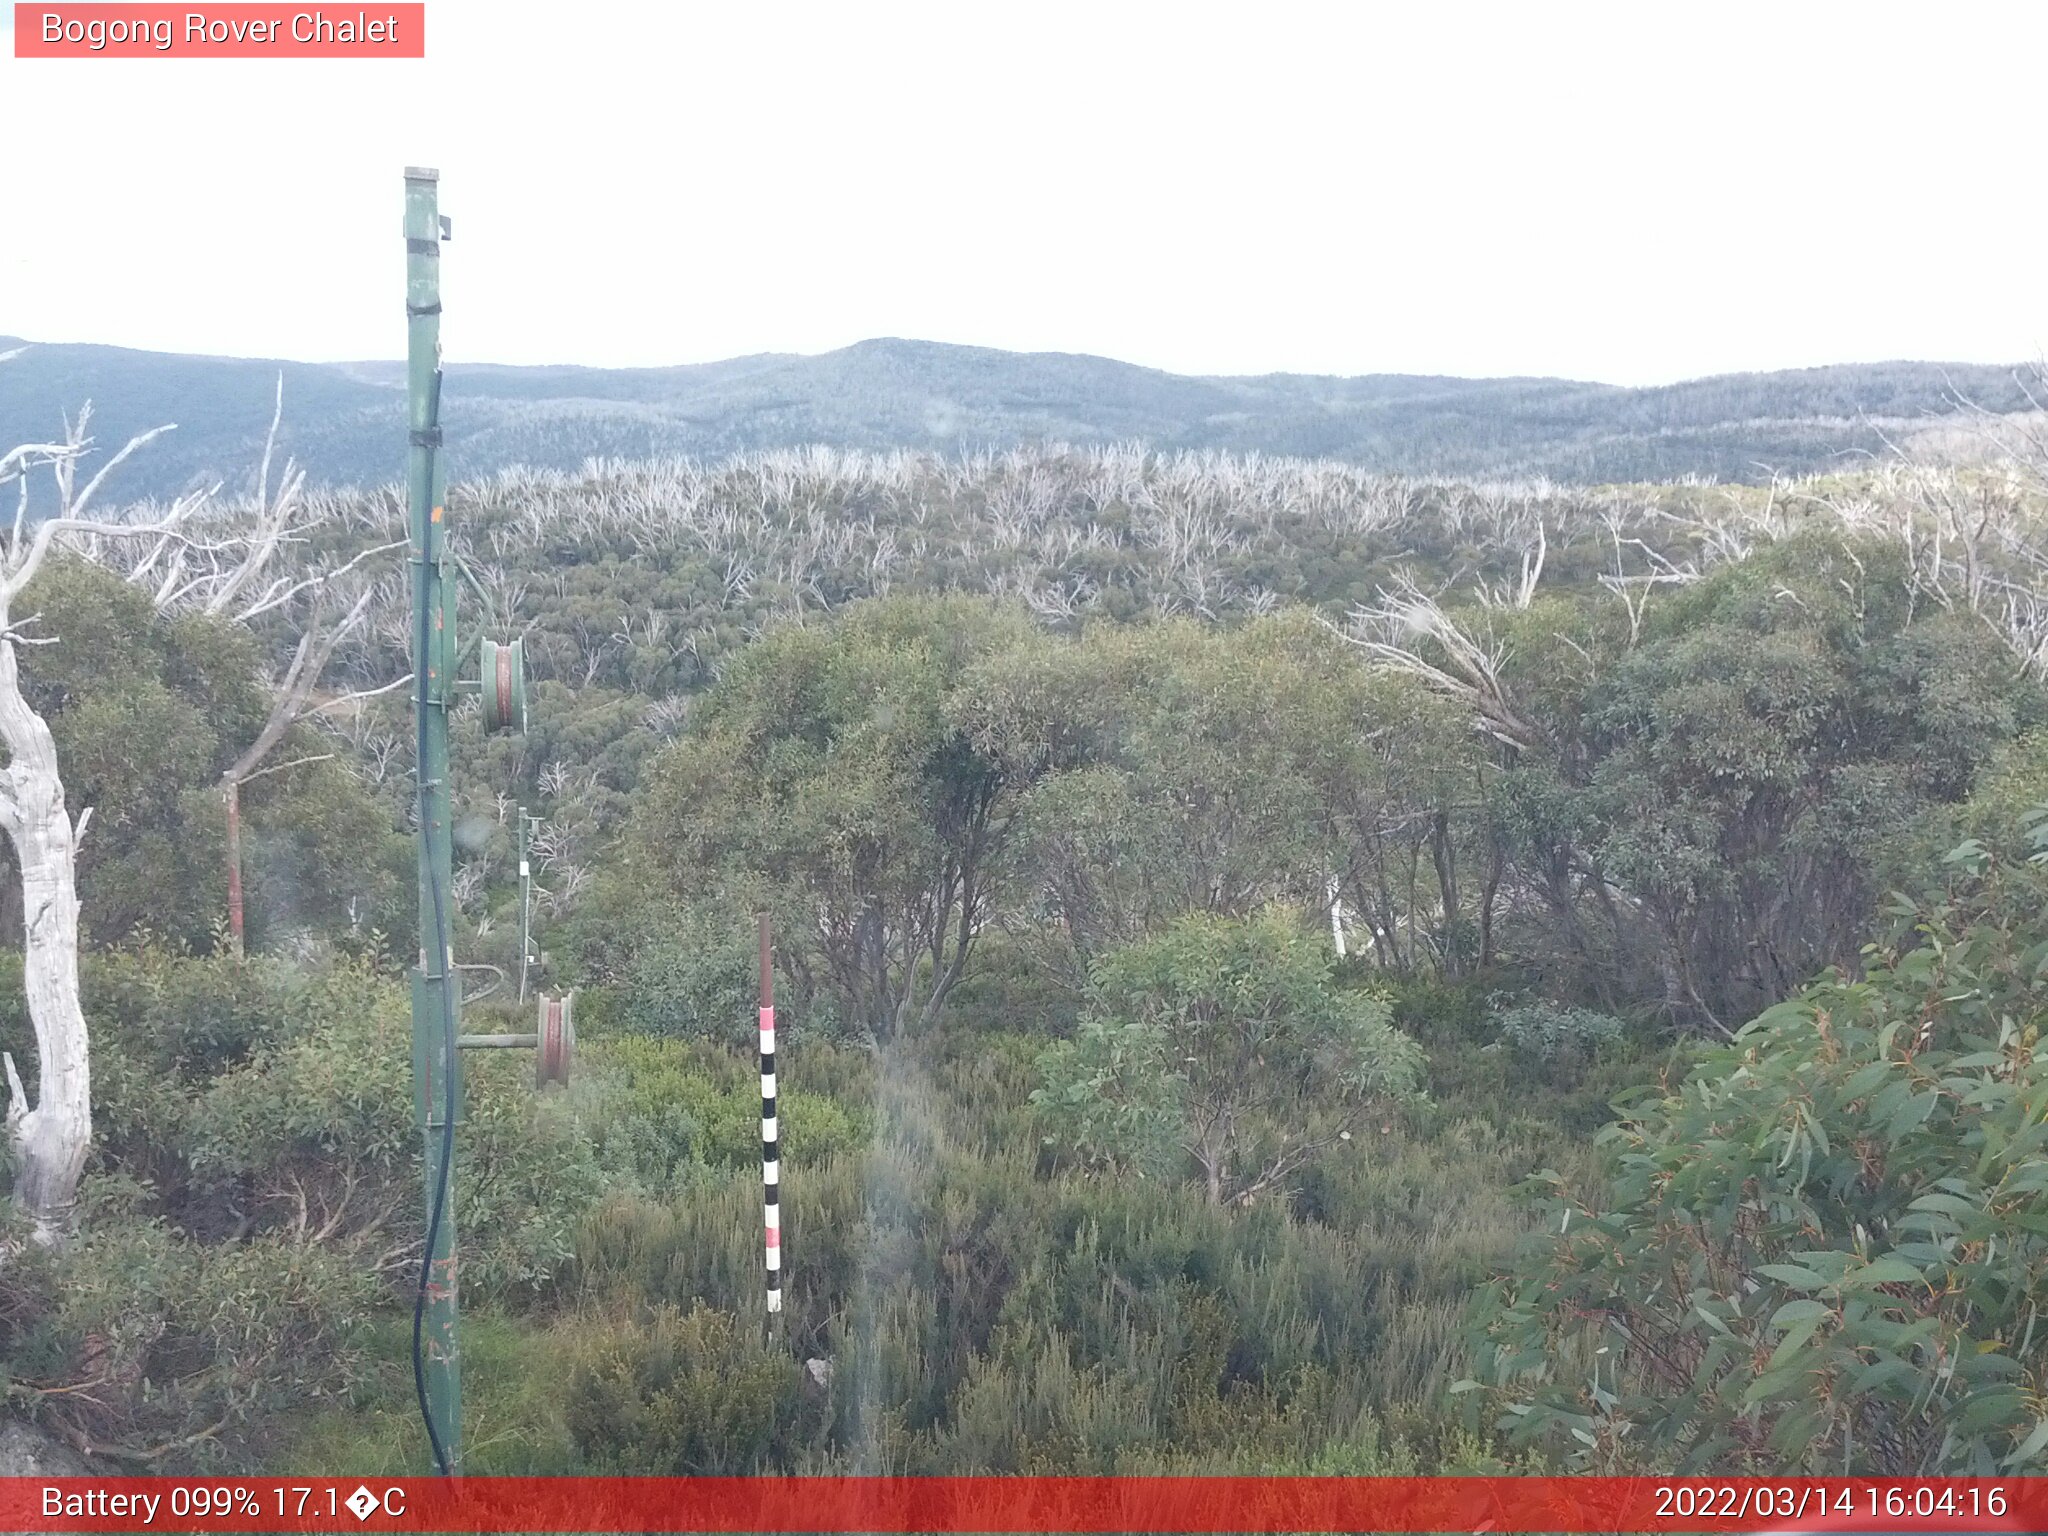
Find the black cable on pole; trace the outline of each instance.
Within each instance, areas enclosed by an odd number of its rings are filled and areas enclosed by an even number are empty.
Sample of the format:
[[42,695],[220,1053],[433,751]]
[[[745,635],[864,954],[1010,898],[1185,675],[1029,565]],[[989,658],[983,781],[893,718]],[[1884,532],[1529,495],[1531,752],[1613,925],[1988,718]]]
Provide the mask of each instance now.
[[[457,1100],[455,1074],[457,1023],[452,1006],[453,988],[448,974],[451,942],[445,895],[440,883],[440,867],[431,842],[425,772],[428,710],[428,647],[431,635],[423,575],[415,590],[418,610],[415,656],[416,684],[416,798],[420,837],[427,840],[427,866],[438,965],[442,967],[443,1063],[444,1111],[440,1160],[414,1307],[411,1354],[417,1401],[439,1475],[452,1476],[452,1469],[429,1404],[425,1380],[423,1328],[435,1248],[449,1190]],[[437,369],[431,401],[429,433],[437,431],[440,376]],[[435,482],[432,445],[427,448],[426,480],[430,500]],[[426,558],[429,540],[423,541],[421,560]]]

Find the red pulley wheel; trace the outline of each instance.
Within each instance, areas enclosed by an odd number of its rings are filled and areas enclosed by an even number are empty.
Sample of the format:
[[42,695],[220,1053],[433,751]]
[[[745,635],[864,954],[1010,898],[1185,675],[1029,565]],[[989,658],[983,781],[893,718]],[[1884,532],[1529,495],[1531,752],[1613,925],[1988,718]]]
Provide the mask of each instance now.
[[526,728],[527,703],[522,641],[516,639],[503,644],[486,639],[480,642],[481,679],[479,683],[484,727],[488,733],[523,733]]
[[513,686],[512,653],[509,647],[502,647],[497,650],[495,661],[496,716],[500,719],[510,721],[513,717]]
[[543,1087],[550,1083],[568,1085],[574,1056],[574,1033],[571,995],[551,999],[543,996],[539,1003],[538,1042],[536,1070],[537,1084]]

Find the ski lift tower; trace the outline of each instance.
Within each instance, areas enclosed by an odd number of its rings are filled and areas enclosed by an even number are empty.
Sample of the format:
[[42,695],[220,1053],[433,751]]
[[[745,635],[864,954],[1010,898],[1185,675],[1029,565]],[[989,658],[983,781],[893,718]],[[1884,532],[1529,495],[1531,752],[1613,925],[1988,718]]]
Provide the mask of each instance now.
[[479,693],[483,723],[492,732],[524,732],[527,717],[522,644],[480,641],[480,679],[467,684],[454,681],[463,659],[456,628],[457,563],[449,549],[440,414],[440,245],[453,231],[438,211],[438,172],[409,167],[404,174],[408,341],[408,512],[412,601],[420,923],[419,963],[411,981],[416,1114],[423,1140],[428,1232],[415,1305],[413,1352],[416,1389],[435,1465],[444,1476],[458,1472],[461,1458],[461,1391],[457,1335],[458,1270],[452,1187],[456,1125],[461,1111],[460,1051],[469,1047],[537,1048],[541,1082],[566,1081],[572,1041],[568,999],[542,999],[540,1031],[533,1035],[460,1035],[461,982],[454,956],[449,716],[459,693]]

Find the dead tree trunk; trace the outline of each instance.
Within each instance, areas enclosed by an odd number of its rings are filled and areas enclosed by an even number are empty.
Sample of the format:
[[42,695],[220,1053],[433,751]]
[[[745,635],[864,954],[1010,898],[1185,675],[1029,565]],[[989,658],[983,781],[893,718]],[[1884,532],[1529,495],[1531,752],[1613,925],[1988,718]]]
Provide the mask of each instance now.
[[241,849],[240,781],[229,778],[223,789],[226,817],[227,888],[229,932],[233,951],[237,956],[243,954],[245,934]]
[[1456,855],[1451,836],[1448,810],[1439,807],[1432,819],[1430,841],[1432,859],[1439,887],[1441,912],[1441,964],[1445,976],[1455,978],[1461,970],[1457,948],[1461,908],[1456,867]]
[[1479,971],[1483,976],[1492,970],[1494,963],[1494,916],[1504,871],[1504,857],[1498,830],[1489,825],[1489,847],[1487,868],[1481,895],[1479,913],[1479,950],[1477,964]]
[[0,822],[15,849],[21,877],[24,912],[24,987],[37,1049],[38,1085],[32,1108],[10,1054],[4,1060],[10,1096],[8,1122],[16,1156],[15,1193],[46,1239],[62,1229],[82,1175],[91,1140],[89,1052],[78,979],[78,900],[75,888],[75,851],[87,816],[70,819],[51,731],[21,693],[16,638],[10,632],[0,639],[0,741],[10,756],[0,775]]

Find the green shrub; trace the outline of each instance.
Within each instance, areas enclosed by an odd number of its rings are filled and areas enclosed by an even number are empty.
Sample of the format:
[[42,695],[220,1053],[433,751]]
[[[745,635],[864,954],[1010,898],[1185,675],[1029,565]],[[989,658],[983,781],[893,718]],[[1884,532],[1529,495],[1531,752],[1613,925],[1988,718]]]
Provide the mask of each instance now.
[[1031,1036],[1043,1040],[1070,1035],[1077,1020],[1081,1000],[1074,988],[1013,937],[996,930],[977,941],[973,965],[950,995],[942,1019],[948,1030],[973,1037],[992,1032]]
[[[299,969],[271,961],[182,957],[147,948],[137,954],[103,958],[91,992],[99,1171],[132,1180],[147,1196],[146,1210],[180,1233],[204,1240],[234,1242],[276,1234],[300,1243],[342,1245],[380,1272],[397,1273],[424,1227],[411,1058],[409,997],[361,960]],[[480,1294],[533,1293],[567,1261],[576,1216],[593,1202],[602,1176],[583,1117],[557,1093],[536,1093],[525,1053],[477,1052],[465,1056],[463,1155],[457,1160],[456,1219],[463,1235],[465,1283]]]
[[[831,1359],[830,1424],[789,1441],[785,1468],[962,1473],[1002,1468],[1078,1471],[1293,1467],[1369,1409],[1406,1434],[1432,1434],[1444,1390],[1463,1368],[1460,1322],[1471,1291],[1505,1262],[1527,1224],[1506,1189],[1552,1148],[1473,1120],[1439,1127],[1426,1142],[1406,1115],[1366,1127],[1371,1145],[1345,1144],[1306,1175],[1318,1207],[1308,1220],[1294,1209],[1309,1193],[1229,1210],[1182,1183],[1036,1173],[1029,1143],[980,1135],[984,1114],[1019,1112],[1029,1076],[1000,1069],[984,1081],[937,1039],[882,1060],[873,1140],[821,1164],[788,1155],[783,1186],[786,1336],[793,1356]],[[757,1174],[751,1167],[705,1168],[672,1200],[614,1196],[589,1215],[577,1238],[578,1301],[602,1316],[649,1303],[749,1311],[758,1306],[762,1275]]]
[[1058,1042],[1041,1057],[1044,1085],[1031,1096],[1052,1141],[1083,1156],[1164,1177],[1190,1166],[1201,1174],[1211,1203],[1250,1202],[1345,1140],[1374,1108],[1416,1095],[1424,1057],[1418,1042],[1392,1026],[1389,1005],[1377,995],[1336,987],[1321,946],[1277,913],[1240,921],[1197,912],[1177,919],[1154,936],[1113,951],[1094,967],[1092,1005],[1071,1040]]
[[188,1080],[200,1080],[247,1058],[250,1052],[273,1037],[280,1023],[280,999],[294,991],[299,978],[292,968],[272,959],[188,956],[151,940],[135,950],[98,952],[84,958],[81,980],[87,1013],[99,1034],[117,1034],[138,1064]]
[[86,1218],[75,1242],[23,1274],[11,1263],[1,1291],[20,1332],[9,1339],[8,1366],[16,1392],[36,1410],[117,1457],[158,1466],[198,1465],[224,1457],[224,1439],[326,1400],[340,1400],[360,1378],[362,1359],[353,1341],[356,1328],[384,1296],[378,1277],[352,1252],[298,1242],[283,1233],[222,1246],[198,1243],[132,1210],[140,1191],[91,1180],[81,1196]]
[[457,1230],[461,1234],[463,1282],[481,1294],[511,1301],[545,1292],[573,1259],[576,1224],[601,1195],[605,1182],[596,1147],[576,1105],[554,1091],[536,1092],[531,1057],[525,1052],[479,1051],[466,1063],[465,1110],[457,1169]]
[[2044,1048],[2048,809],[2031,817],[2032,858],[2009,861],[1973,842],[1950,856],[1958,888],[1940,900],[1901,907],[1902,935],[1866,951],[1863,980],[1832,974],[1758,1017],[1730,1043],[1707,1052],[1679,1089],[1645,1098],[1603,1135],[1608,1177],[1581,1199],[1561,1187],[1542,1241],[1518,1273],[1495,1288],[1483,1313],[1482,1375],[1502,1389],[1506,1425],[1600,1466],[1631,1461],[1703,1471],[2013,1474],[2048,1468],[2048,1332],[2035,1325],[2048,1274],[2048,1048]]
[[[589,1069],[603,1084],[602,1112],[589,1123],[604,1165],[655,1191],[687,1178],[691,1165],[759,1169],[761,1154],[759,1077],[754,1061],[737,1053],[689,1041],[623,1036],[597,1042],[585,1055]],[[793,1155],[814,1166],[866,1140],[870,1121],[864,1110],[798,1085],[791,1079],[809,1071],[829,1072],[843,1053],[821,1040],[806,1048],[803,1066],[783,1055],[777,1106],[783,1142]]]
[[699,1305],[684,1312],[668,1307],[595,1329],[579,1342],[565,1387],[567,1425],[589,1466],[614,1473],[669,1476],[749,1474],[769,1469],[796,1433],[799,1403],[797,1362],[783,1350],[767,1347],[758,1324],[744,1328],[732,1315]]
[[1545,1000],[1524,1001],[1500,1009],[1495,1016],[1499,1042],[1524,1060],[1549,1071],[1568,1070],[1584,1065],[1625,1038],[1625,1027],[1620,1019],[1582,1007]]
[[1474,980],[1452,982],[1426,976],[1393,976],[1380,969],[1369,955],[1355,955],[1339,964],[1339,972],[1347,985],[1368,987],[1387,996],[1396,1026],[1431,1046],[1482,1046],[1492,1038],[1491,1000],[1494,994],[1487,984]]
[[719,925],[692,924],[649,941],[635,951],[617,987],[616,1021],[619,1029],[643,1035],[712,1040],[744,1040],[752,1023],[759,998],[758,956],[747,924],[729,922]]

